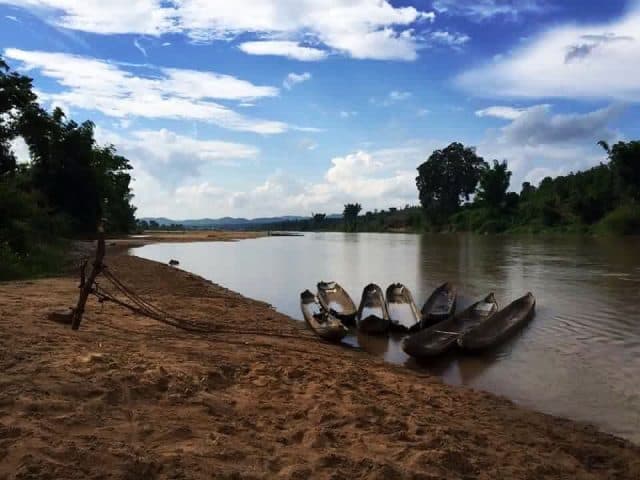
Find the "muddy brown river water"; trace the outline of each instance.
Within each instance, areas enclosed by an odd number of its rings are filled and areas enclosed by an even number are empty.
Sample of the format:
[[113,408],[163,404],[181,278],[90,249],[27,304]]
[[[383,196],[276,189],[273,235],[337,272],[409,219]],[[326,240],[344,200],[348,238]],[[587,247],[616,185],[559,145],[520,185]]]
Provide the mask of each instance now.
[[299,293],[306,288],[314,289],[319,280],[337,280],[358,303],[364,285],[377,282],[384,290],[392,282],[402,282],[410,288],[419,307],[433,289],[445,281],[456,282],[459,290],[458,310],[493,291],[501,307],[530,290],[537,298],[536,317],[522,332],[500,347],[479,356],[463,355],[455,351],[441,358],[418,364],[403,353],[400,344],[402,336],[374,337],[356,334],[345,340],[391,362],[428,370],[440,376],[448,383],[466,385],[504,395],[516,402],[544,412],[595,424],[603,430],[640,443],[640,255],[640,238],[620,238],[513,236],[309,233],[298,237],[271,237],[233,242],[154,244],[135,249],[133,254],[166,263],[171,258],[178,259],[182,268],[251,297],[269,302],[281,312],[300,320]]

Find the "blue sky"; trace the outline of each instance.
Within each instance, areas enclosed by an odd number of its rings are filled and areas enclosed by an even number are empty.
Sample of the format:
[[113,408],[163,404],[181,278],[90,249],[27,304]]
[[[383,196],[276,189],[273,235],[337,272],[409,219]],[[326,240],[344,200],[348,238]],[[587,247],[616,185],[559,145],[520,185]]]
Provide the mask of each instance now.
[[[178,219],[229,215],[247,217],[341,211],[343,203],[357,201],[367,210],[417,203],[415,169],[435,149],[457,140],[476,147],[485,160],[506,159],[513,171],[512,188],[517,191],[522,181],[532,181],[589,167],[605,159],[595,142],[640,138],[640,1],[517,0],[446,0],[426,1],[344,0],[111,0],[0,0],[0,53],[12,67],[32,76],[43,105],[61,107],[75,120],[93,119],[99,142],[114,144],[135,166],[134,194],[139,216],[167,216]],[[14,151],[27,161],[25,145],[17,138]]]

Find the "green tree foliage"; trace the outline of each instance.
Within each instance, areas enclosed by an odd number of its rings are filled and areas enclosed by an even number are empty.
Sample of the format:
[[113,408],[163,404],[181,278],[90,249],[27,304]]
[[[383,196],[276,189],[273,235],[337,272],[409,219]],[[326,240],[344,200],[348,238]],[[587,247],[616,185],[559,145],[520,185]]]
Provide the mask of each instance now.
[[[95,145],[94,126],[89,120],[80,124],[66,118],[62,110],[56,109],[50,114],[38,105],[30,78],[11,71],[0,58],[0,248],[2,255],[26,264],[33,253],[45,243],[63,235],[93,233],[100,219],[106,217],[109,231],[128,232],[135,224],[129,173],[131,167],[127,159],[117,154],[112,146],[102,147]],[[18,165],[10,141],[21,136],[29,147],[31,163]]]
[[358,203],[354,203],[352,204],[346,204],[344,207],[343,215],[345,226],[345,230],[350,231],[357,231],[357,222],[358,216],[361,210],[362,210],[362,206]]
[[482,173],[487,166],[483,159],[476,154],[475,149],[467,147],[460,143],[452,143],[444,149],[434,151],[426,162],[418,167],[418,176],[416,180],[420,201],[429,219],[434,223],[441,223],[458,210],[463,199],[468,200],[475,190]]
[[618,142],[610,148],[605,142],[598,142],[608,153],[611,167],[617,178],[621,194],[626,196],[635,201],[640,201],[640,141],[631,141],[629,142]]
[[315,228],[321,228],[326,218],[326,214],[322,213],[316,213],[312,214],[312,223]]
[[484,170],[481,174],[479,182],[479,187],[477,195],[479,201],[485,203],[490,209],[499,210],[506,207],[507,191],[508,190],[512,173],[508,169],[506,160],[501,163],[494,159],[492,167]]

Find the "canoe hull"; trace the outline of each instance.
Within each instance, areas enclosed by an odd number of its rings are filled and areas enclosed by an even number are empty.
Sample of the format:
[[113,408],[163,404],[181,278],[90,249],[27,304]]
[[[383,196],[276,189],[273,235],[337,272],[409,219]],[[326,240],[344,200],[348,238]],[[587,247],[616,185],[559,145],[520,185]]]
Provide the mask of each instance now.
[[391,330],[408,332],[409,331],[414,331],[420,328],[420,315],[413,299],[413,297],[409,289],[400,283],[394,283],[389,286],[386,291],[386,301],[389,314]]
[[353,301],[346,291],[340,285],[335,282],[319,282],[317,286],[318,292],[318,299],[320,303],[325,310],[348,326],[354,326],[356,318],[357,310]]
[[338,342],[348,334],[348,329],[341,321],[325,311],[317,300],[316,296],[308,290],[301,293],[301,310],[306,323],[313,332],[326,341],[334,342]]
[[374,334],[382,334],[386,333],[389,329],[390,323],[388,319],[384,319],[373,315],[371,315],[358,321],[358,329],[365,333]]
[[453,284],[446,282],[434,290],[421,309],[421,328],[426,328],[451,318],[455,313],[457,301],[457,289]]
[[516,300],[497,313],[487,321],[470,330],[458,339],[458,344],[463,350],[472,352],[485,350],[496,346],[505,341],[514,335],[534,318],[536,301],[534,296],[529,292],[524,296]]
[[403,350],[409,355],[416,358],[422,358],[433,357],[444,353],[455,346],[459,337],[465,332],[494,315],[498,310],[498,305],[492,292],[482,300],[476,302],[455,316],[438,323],[405,339],[402,346]]
[[365,333],[376,334],[383,334],[388,331],[390,323],[387,307],[382,289],[377,284],[369,284],[363,290],[360,305],[357,312],[356,323],[358,329]]

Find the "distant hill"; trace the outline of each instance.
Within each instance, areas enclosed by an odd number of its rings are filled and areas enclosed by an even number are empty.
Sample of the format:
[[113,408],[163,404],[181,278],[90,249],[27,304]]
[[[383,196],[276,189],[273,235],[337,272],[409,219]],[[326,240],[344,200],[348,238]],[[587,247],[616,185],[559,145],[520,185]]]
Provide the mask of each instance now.
[[180,224],[187,228],[201,229],[210,228],[240,228],[275,223],[302,220],[310,217],[296,216],[280,216],[278,217],[266,217],[250,219],[243,218],[225,217],[214,219],[209,218],[199,219],[176,220],[163,217],[145,217],[140,219],[148,222],[153,221],[157,222],[160,226],[165,226],[173,224]]

